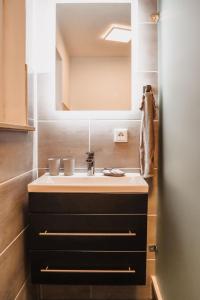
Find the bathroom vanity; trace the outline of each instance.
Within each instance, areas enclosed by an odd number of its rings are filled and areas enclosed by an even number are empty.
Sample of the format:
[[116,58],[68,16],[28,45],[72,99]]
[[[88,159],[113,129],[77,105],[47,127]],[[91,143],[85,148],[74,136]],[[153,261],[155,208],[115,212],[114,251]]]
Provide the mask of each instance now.
[[148,186],[139,174],[132,174],[119,178],[111,178],[96,174],[93,178],[82,174],[67,177],[63,176],[52,177],[47,174],[36,180],[28,186],[29,194],[29,206],[30,218],[29,241],[32,283],[59,284],[131,284],[144,285],[146,280],[146,253]]

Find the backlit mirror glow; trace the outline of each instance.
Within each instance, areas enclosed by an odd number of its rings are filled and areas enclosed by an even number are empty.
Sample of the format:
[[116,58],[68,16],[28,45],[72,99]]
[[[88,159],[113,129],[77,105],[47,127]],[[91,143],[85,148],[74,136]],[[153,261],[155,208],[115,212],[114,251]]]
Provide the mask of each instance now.
[[55,51],[56,69],[55,73],[56,89],[56,109],[70,111],[95,111],[99,110],[104,111],[126,111],[132,109],[131,88],[131,48],[132,42],[131,37],[132,33],[131,28],[131,3],[56,3],[56,47]]

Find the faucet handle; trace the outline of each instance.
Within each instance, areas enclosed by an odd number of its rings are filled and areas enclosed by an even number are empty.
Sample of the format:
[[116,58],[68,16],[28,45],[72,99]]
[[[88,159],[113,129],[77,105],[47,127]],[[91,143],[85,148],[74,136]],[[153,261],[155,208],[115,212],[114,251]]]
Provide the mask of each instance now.
[[86,153],[87,155],[86,161],[87,163],[87,172],[88,176],[93,176],[95,172],[95,169],[94,164],[95,166],[94,157],[94,153],[92,150],[90,153],[90,151]]
[[91,163],[93,162],[93,159],[92,158],[88,158],[87,157],[86,162]]
[[93,151],[91,152],[86,152],[86,153],[88,157],[88,159],[93,158],[94,158],[94,152]]

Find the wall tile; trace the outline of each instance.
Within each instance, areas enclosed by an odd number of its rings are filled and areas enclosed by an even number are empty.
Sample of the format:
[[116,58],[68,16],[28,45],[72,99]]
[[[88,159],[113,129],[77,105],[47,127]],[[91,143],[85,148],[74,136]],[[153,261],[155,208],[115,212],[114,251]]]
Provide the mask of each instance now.
[[75,286],[65,285],[41,285],[42,295],[42,299],[55,300],[69,300],[67,299],[74,300],[85,300],[90,299],[90,286],[85,285],[83,286],[78,286],[80,285]]
[[48,172],[48,169],[38,169],[38,177],[42,176],[43,175],[47,172]]
[[151,14],[157,12],[157,0],[139,0],[138,3],[139,17],[138,15],[139,21],[140,22],[150,22],[151,20]]
[[27,223],[27,185],[32,179],[32,172],[29,173],[11,180],[5,183],[0,184],[0,252],[4,250],[9,243],[17,236]]
[[29,126],[33,126],[34,128],[35,124],[35,123],[33,119],[28,119],[28,124]]
[[39,291],[39,290],[38,286],[34,285],[32,285],[30,281],[30,276],[26,281],[18,296],[16,300],[40,300]]
[[[95,153],[95,159],[96,167],[105,168],[103,167],[137,168],[139,167],[139,135],[140,121],[113,121],[99,120],[91,121],[91,148]],[[113,140],[114,128],[128,128],[128,143],[114,143]]]
[[0,182],[2,182],[16,176],[31,170],[33,161],[33,132],[15,132],[1,131],[0,134]]
[[155,253],[153,252],[149,252],[148,250],[148,246],[151,245],[156,244],[156,227],[157,217],[155,216],[148,216],[148,225],[147,229],[148,227],[147,234],[147,255],[148,259],[152,259],[153,257],[155,260]]
[[139,39],[138,52],[138,70],[136,71],[153,71],[157,70],[157,25],[154,24],[152,25],[143,24],[138,26],[138,35]]
[[148,214],[152,214],[156,215],[157,213],[158,195],[158,170],[156,169],[154,169],[154,177],[146,180],[149,186],[148,204]]
[[85,162],[86,156],[85,154],[88,150],[88,139],[89,134],[88,121],[77,121],[66,121],[44,122],[39,122],[39,139],[38,143],[39,147],[38,153],[39,157],[39,168],[46,168],[48,165],[48,161],[47,161],[49,157],[60,157],[73,156],[76,161],[76,167],[82,167],[86,165]]
[[0,299],[10,300],[15,299],[15,297],[24,283],[27,273],[26,266],[25,268],[26,262],[25,250],[24,243],[24,234],[22,234],[7,250],[4,254],[0,256],[0,276],[1,280],[0,289]]

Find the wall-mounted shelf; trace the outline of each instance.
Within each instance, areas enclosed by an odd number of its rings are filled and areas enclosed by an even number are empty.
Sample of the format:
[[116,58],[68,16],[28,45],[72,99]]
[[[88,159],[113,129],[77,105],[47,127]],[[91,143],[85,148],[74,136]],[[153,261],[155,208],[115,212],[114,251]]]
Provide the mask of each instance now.
[[18,131],[34,131],[35,129],[35,127],[28,125],[20,125],[16,124],[4,123],[0,122],[0,130]]

